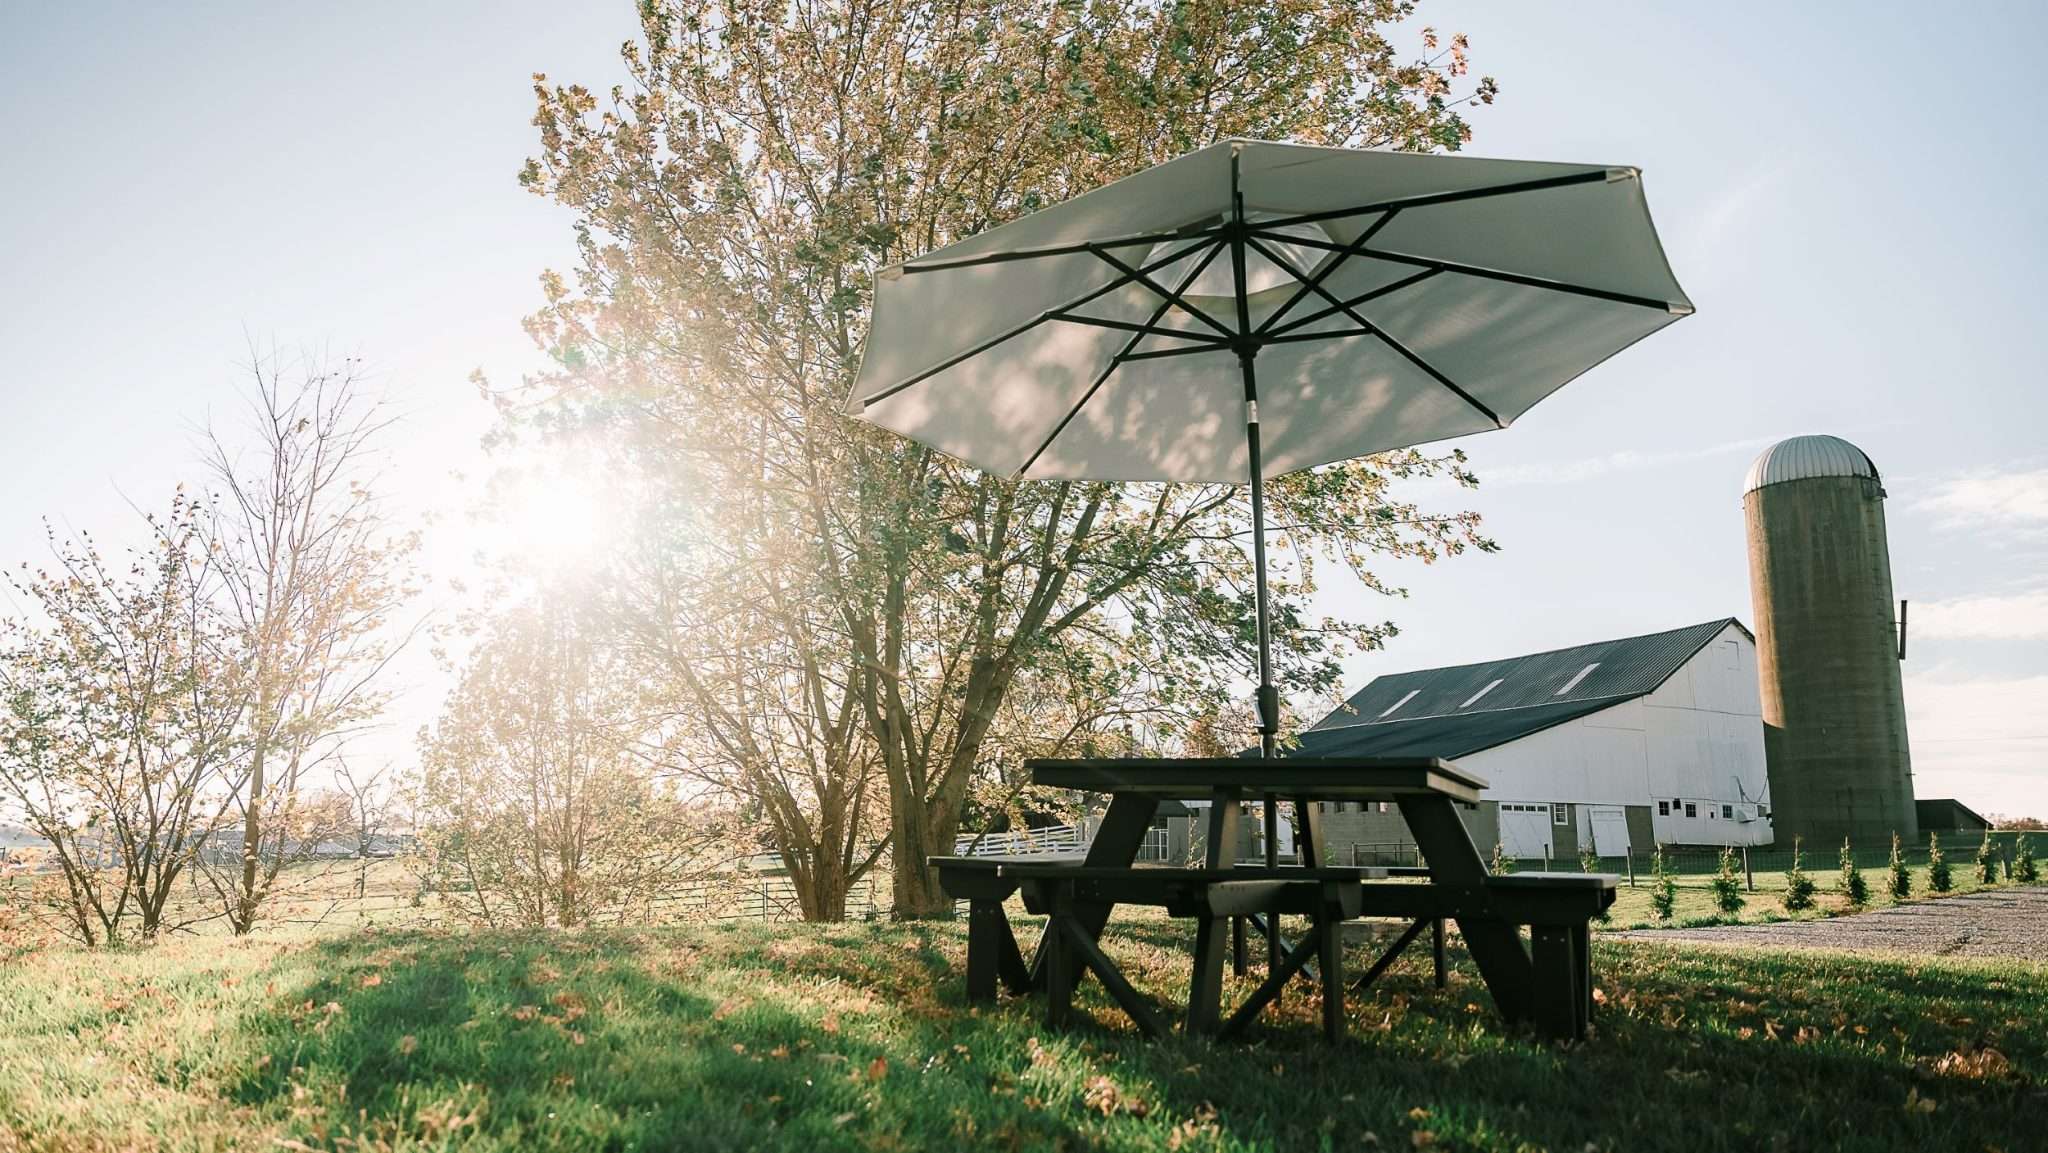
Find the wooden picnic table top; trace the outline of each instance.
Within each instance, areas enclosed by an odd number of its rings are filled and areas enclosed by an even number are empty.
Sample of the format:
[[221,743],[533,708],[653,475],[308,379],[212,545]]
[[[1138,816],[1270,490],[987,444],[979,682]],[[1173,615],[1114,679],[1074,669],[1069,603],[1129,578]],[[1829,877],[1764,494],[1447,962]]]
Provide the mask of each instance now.
[[1269,794],[1332,801],[1396,800],[1403,796],[1436,795],[1475,805],[1487,781],[1438,757],[1284,757],[1272,759],[1236,758],[1160,758],[1030,759],[1026,763],[1035,785],[1176,799],[1211,797],[1220,790],[1238,790],[1250,796]]

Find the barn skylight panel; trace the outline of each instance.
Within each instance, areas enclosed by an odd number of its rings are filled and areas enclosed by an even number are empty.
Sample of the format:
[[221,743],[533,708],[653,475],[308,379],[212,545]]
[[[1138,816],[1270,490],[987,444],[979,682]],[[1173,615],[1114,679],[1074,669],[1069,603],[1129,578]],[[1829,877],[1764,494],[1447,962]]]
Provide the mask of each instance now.
[[1460,709],[1469,708],[1497,687],[1504,682],[1502,678],[1496,678],[1462,702]]
[[1419,689],[1412,689],[1393,704],[1379,714],[1380,719],[1390,715],[1414,698],[1419,693]]
[[1556,692],[1554,696],[1562,696],[1568,693],[1581,683],[1583,679],[1599,666],[1600,662],[1593,662],[1586,665]]

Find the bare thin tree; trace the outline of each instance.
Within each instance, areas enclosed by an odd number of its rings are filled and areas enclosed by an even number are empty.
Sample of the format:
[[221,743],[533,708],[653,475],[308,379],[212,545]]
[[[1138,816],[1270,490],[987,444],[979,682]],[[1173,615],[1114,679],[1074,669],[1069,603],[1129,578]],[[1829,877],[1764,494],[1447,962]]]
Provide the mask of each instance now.
[[388,699],[378,677],[409,637],[396,619],[410,592],[408,563],[417,537],[396,529],[377,495],[378,442],[394,420],[388,408],[365,393],[357,360],[330,363],[273,353],[252,358],[247,443],[208,427],[202,446],[211,481],[209,531],[220,574],[218,593],[240,639],[246,670],[242,754],[230,785],[242,826],[238,867],[206,872],[235,933],[251,930],[282,867],[307,849],[306,839],[291,836],[306,784],[334,759],[348,737],[374,720]]

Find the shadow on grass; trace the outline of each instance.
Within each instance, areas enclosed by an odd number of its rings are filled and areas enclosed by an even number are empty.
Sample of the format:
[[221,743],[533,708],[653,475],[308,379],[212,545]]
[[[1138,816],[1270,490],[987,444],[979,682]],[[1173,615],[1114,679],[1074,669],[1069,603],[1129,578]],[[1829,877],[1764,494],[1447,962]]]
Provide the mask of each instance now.
[[[1601,943],[1595,953],[1606,1003],[1593,1042],[1561,1049],[1505,1029],[1459,953],[1450,989],[1435,990],[1421,950],[1351,1006],[1352,1039],[1336,1051],[1319,1042],[1317,1001],[1298,984],[1244,1044],[1141,1040],[1090,981],[1079,1001],[1092,1023],[1062,1035],[1043,1031],[1032,998],[972,1010],[963,1000],[958,926],[753,926],[632,933],[379,934],[319,944],[319,982],[255,1020],[262,1055],[230,1088],[232,1103],[280,1120],[293,1139],[320,1149],[348,1140],[429,1147],[643,1149],[1308,1149],[1406,1145],[1425,1130],[1438,1147],[1487,1149],[2026,1148],[2048,1106],[2039,1082],[2045,1053],[2033,1021],[2048,1004],[2048,977],[2032,969],[1994,980],[1974,971],[1881,962],[1680,952]],[[1116,925],[1108,947],[1143,990],[1171,1004],[1186,982],[1185,927],[1144,918]],[[1989,1048],[2000,1056],[1963,1076],[1928,1071],[1940,1056]]]

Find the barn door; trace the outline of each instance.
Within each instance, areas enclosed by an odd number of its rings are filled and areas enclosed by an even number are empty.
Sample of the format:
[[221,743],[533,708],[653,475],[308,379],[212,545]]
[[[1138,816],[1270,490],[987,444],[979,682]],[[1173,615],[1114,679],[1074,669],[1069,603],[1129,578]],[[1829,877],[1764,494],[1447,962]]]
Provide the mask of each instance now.
[[1619,857],[1625,855],[1630,848],[1625,811],[1621,806],[1595,806],[1590,809],[1594,851],[1600,857]]
[[1545,857],[1550,850],[1552,821],[1550,805],[1512,802],[1502,802],[1499,806],[1500,838],[1504,853],[1511,858],[1536,859]]

